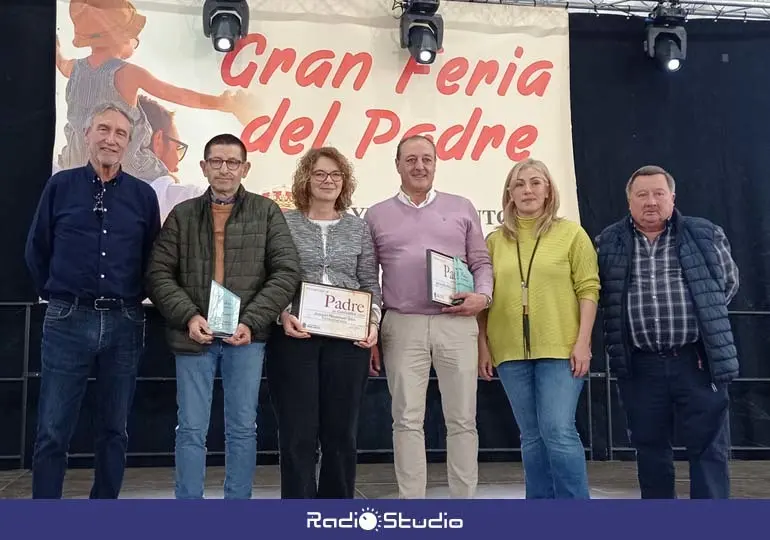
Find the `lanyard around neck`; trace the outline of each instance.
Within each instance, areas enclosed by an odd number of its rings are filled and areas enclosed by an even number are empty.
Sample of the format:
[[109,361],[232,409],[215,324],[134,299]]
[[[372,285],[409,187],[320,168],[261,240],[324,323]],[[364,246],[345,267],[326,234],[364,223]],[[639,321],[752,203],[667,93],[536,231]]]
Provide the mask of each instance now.
[[529,311],[528,292],[533,262],[540,240],[540,236],[538,235],[529,261],[526,279],[525,280],[521,259],[519,243],[517,238],[516,244],[521,281],[522,295],[522,306],[523,326],[525,353],[525,359],[529,359],[531,355],[530,326],[529,323]]

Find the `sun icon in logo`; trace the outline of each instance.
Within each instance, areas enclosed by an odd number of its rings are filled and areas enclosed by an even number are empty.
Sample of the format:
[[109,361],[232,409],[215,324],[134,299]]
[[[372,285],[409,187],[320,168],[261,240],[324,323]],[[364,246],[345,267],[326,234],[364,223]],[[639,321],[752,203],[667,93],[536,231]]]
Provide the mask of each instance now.
[[380,527],[380,516],[378,511],[372,508],[367,507],[363,508],[362,512],[358,518],[358,527],[363,530],[368,531],[379,531]]

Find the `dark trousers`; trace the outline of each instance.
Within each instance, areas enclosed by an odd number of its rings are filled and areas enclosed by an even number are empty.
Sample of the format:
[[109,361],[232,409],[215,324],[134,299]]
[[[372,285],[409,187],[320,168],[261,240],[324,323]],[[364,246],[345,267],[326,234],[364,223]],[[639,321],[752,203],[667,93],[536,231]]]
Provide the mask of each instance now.
[[42,340],[42,372],[37,431],[33,459],[33,498],[61,499],[69,445],[78,423],[80,409],[92,368],[97,367],[95,394],[95,476],[89,498],[102,499],[117,499],[122,486],[127,446],[127,419],[133,400],[137,370],[144,346],[144,311],[140,305],[96,312],[92,307],[52,299],[48,306],[44,320]]
[[726,383],[712,383],[705,357],[701,359],[694,346],[663,354],[636,352],[632,358],[632,378],[618,380],[621,400],[626,413],[631,443],[637,451],[638,476],[642,498],[676,498],[673,453],[671,442],[675,415],[680,426],[679,437],[686,449],[690,471],[690,498],[695,499],[729,499],[730,487],[728,463],[729,457],[729,397]]
[[[359,413],[368,376],[370,351],[356,346],[352,342],[324,337],[297,339],[286,336],[281,328],[277,328],[268,342],[266,352],[266,372],[271,398],[278,422],[282,498],[325,498],[354,499],[357,456],[357,437]],[[319,442],[321,451],[320,473],[316,484],[316,459]]]

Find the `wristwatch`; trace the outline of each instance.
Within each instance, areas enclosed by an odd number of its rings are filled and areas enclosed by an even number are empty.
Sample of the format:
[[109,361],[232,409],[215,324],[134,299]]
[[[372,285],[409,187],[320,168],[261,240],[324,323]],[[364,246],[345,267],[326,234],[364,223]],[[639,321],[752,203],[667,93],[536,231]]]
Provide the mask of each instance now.
[[486,301],[485,309],[490,307],[492,302],[492,298],[489,295],[485,294],[484,294]]

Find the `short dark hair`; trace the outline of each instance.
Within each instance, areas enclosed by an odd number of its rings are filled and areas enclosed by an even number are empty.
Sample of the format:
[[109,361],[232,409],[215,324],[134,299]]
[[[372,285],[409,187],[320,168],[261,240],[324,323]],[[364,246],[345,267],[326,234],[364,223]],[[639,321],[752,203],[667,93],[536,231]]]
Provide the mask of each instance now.
[[412,135],[412,136],[404,138],[398,143],[396,154],[396,160],[399,160],[400,158],[402,146],[407,142],[414,140],[423,140],[427,142],[432,146],[435,158],[436,154],[436,148],[435,143],[431,139],[426,136],[422,135]]
[[171,131],[174,113],[165,108],[156,101],[143,95],[138,95],[138,101],[139,107],[143,110],[152,129],[153,133],[161,130],[167,135]]
[[243,160],[246,161],[247,157],[247,151],[245,145],[241,139],[231,134],[226,133],[217,135],[210,139],[206,144],[204,148],[204,160],[209,158],[211,147],[217,145],[231,145],[238,146],[241,150]]

